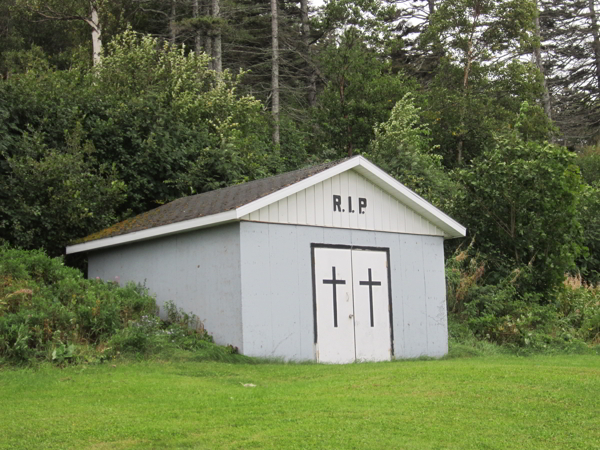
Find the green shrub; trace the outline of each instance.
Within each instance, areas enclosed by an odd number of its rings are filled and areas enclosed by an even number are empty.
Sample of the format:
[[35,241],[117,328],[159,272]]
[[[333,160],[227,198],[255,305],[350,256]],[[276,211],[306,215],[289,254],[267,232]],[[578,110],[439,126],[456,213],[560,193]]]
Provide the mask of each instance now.
[[461,348],[468,353],[475,350],[474,340],[493,342],[519,354],[556,351],[578,353],[589,351],[590,346],[600,344],[600,288],[586,285],[581,278],[569,277],[553,292],[544,295],[534,292],[521,292],[518,284],[531,275],[526,265],[502,278],[485,277],[486,258],[474,252],[471,244],[467,249],[457,252],[446,262],[447,298],[450,322],[450,345],[455,354]]
[[110,339],[108,343],[109,347],[115,352],[132,353],[140,353],[144,354],[149,353],[161,347],[164,340],[160,336],[160,319],[155,316],[142,316],[139,321],[132,321],[124,328],[117,331]]
[[3,246],[0,250],[0,358],[20,364],[35,359],[48,359],[62,363],[73,358],[76,353],[72,345],[98,345],[122,329],[127,327],[129,322],[156,311],[155,301],[142,287],[131,284],[121,288],[115,283],[98,280],[85,280],[78,270],[66,267],[60,258],[50,258],[42,251],[22,251]]
[[60,365],[83,361],[101,361],[124,354],[147,355],[166,350],[185,350],[192,351],[205,350],[205,354],[233,353],[234,348],[212,349],[212,337],[208,334],[199,318],[176,307],[172,301],[165,304],[166,321],[159,319],[155,301],[142,286],[131,284],[121,287],[117,283],[98,280],[86,280],[78,270],[64,266],[60,258],[50,258],[42,251],[24,251],[2,246],[0,250],[0,361],[16,364],[30,363],[37,360],[47,360]]
[[499,354],[507,352],[500,346],[487,340],[482,339],[478,339],[468,325],[455,314],[448,315],[448,327],[449,351],[445,358],[453,358],[470,357]]
[[164,304],[168,320],[163,321],[156,315],[145,315],[134,321],[130,321],[127,326],[113,335],[108,344],[114,352],[131,352],[145,354],[154,353],[166,348],[175,348],[194,351],[205,348],[213,341],[212,337],[207,333],[199,319],[192,313],[187,313],[182,309],[177,307],[171,300]]

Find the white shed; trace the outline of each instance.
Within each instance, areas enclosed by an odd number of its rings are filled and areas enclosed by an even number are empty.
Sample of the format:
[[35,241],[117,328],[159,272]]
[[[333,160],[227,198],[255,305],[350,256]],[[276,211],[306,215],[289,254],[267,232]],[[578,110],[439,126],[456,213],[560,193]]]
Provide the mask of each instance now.
[[80,243],[67,247],[67,253],[88,252],[88,277],[144,283],[156,296],[159,305],[169,300],[200,317],[217,343],[234,345],[245,355],[337,363],[444,355],[447,351],[447,328],[443,244],[444,239],[465,236],[465,228],[361,156],[346,159],[189,197],[179,199],[87,237]]

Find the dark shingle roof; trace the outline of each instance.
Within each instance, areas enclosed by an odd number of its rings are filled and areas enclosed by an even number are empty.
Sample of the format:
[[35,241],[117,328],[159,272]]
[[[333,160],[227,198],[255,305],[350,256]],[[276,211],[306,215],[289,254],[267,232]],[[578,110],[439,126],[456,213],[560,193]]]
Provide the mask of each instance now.
[[335,166],[349,158],[340,160],[290,172],[196,195],[181,198],[92,234],[78,241],[77,243],[89,242],[100,239],[117,236],[211,215],[235,209],[300,181]]

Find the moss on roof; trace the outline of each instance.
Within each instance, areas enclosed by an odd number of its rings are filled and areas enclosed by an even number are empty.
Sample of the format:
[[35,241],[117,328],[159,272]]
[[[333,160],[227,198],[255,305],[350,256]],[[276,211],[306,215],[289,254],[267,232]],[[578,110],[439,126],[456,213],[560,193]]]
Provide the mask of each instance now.
[[178,199],[129,219],[123,221],[73,242],[73,244],[78,244],[118,236],[215,214],[238,208],[339,164],[350,158],[340,160],[319,165],[241,184]]

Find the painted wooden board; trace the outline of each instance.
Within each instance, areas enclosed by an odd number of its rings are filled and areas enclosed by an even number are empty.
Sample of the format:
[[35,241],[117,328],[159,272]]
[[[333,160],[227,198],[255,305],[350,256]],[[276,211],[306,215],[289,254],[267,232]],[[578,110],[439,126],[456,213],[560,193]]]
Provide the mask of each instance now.
[[427,308],[425,286],[424,266],[428,263],[423,260],[422,237],[406,235],[401,237],[401,246],[405,250],[402,265],[402,298],[404,318],[403,330],[404,334],[404,357],[411,358],[419,357],[427,354],[428,331],[427,326]]
[[[248,233],[245,241],[242,256],[243,266],[241,272],[242,285],[259,286],[265,286],[266,292],[255,289],[247,290],[244,294],[242,303],[243,327],[243,347],[245,354],[256,355],[259,349],[267,349],[261,356],[269,356],[269,351],[272,347],[273,337],[272,323],[271,300],[268,294],[271,284],[270,238],[268,227],[253,227]],[[263,326],[266,322],[270,326]]]
[[389,289],[387,265],[387,253],[383,251],[357,250],[352,250],[352,260],[355,327],[355,347],[356,359],[360,361],[381,361],[390,360],[392,355],[390,328],[390,312]]
[[443,231],[417,213],[410,209],[400,201],[353,170],[348,170],[332,177],[250,214],[243,216],[241,220],[289,224],[311,225],[327,227],[382,231],[427,235],[444,236]]
[[315,287],[317,334],[318,362],[335,363],[349,363],[355,361],[354,326],[354,308],[352,294],[352,270],[351,249],[315,248],[314,258]]
[[299,319],[299,306],[296,297],[292,295],[278,296],[274,293],[296,290],[298,285],[298,260],[292,256],[297,254],[297,244],[295,230],[291,227],[273,227],[269,224],[269,267],[262,267],[264,271],[270,270],[269,298],[271,299],[269,310],[272,318],[270,324],[272,336],[272,352],[270,356],[274,356],[277,351],[288,355],[300,355],[300,347],[301,331]]
[[436,281],[444,278],[445,272],[444,267],[443,248],[430,238],[423,238],[423,259],[427,262],[424,266],[425,289],[427,317],[427,354],[430,356],[442,356],[448,352],[448,339],[447,312],[445,300],[446,294],[445,284]]

